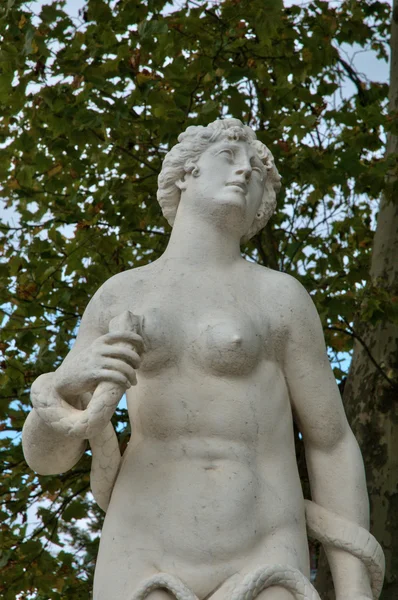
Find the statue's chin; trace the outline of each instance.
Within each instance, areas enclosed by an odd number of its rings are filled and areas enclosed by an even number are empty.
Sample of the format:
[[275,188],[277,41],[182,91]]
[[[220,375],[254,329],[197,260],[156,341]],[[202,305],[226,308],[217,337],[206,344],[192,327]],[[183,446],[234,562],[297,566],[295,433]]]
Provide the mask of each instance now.
[[238,210],[241,220],[244,216],[247,206],[247,198],[242,189],[236,187],[228,186],[214,197],[211,202],[211,208],[212,212],[217,212],[222,211],[224,219],[227,216],[230,211],[232,219]]

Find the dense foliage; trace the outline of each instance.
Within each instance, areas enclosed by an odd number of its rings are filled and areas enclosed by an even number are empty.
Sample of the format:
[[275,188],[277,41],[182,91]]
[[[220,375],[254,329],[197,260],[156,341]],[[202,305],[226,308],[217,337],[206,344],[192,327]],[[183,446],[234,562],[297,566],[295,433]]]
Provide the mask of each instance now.
[[[0,490],[0,595],[7,599],[89,598],[101,513],[89,496],[89,454],[71,472],[55,477],[35,477],[24,462],[20,442],[23,422],[29,409],[29,387],[38,374],[54,370],[66,354],[89,298],[105,279],[116,273],[157,259],[167,244],[169,230],[156,201],[157,176],[164,155],[188,124],[205,124],[221,116],[234,116],[251,125],[273,153],[284,180],[278,210],[270,225],[243,249],[248,259],[296,275],[311,293],[320,313],[337,380],[343,379],[355,335],[354,318],[361,306],[361,318],[373,322],[394,308],[388,296],[376,286],[366,287],[377,202],[381,192],[390,195],[384,176],[397,163],[383,158],[384,133],[394,126],[386,111],[387,85],[369,81],[352,66],[345,51],[371,48],[381,59],[386,58],[390,12],[390,3],[367,0],[332,3],[316,0],[288,8],[273,0],[192,1],[170,7],[164,0],[87,0],[77,19],[68,16],[66,1],[48,3],[35,15],[26,1],[6,0],[0,8],[0,193],[5,206],[15,211],[10,223],[0,225],[0,310],[2,314],[0,401],[0,448],[3,472]],[[115,417],[123,445],[129,435],[126,414],[121,408]],[[77,520],[86,517],[84,529]]]

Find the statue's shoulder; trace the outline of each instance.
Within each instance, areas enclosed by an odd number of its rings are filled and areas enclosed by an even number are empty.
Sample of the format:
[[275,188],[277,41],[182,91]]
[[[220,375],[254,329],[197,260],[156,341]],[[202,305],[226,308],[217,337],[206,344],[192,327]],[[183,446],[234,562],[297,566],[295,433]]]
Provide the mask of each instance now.
[[312,299],[300,281],[293,276],[286,273],[258,265],[252,267],[256,282],[256,287],[259,286],[260,293],[264,306],[268,307],[273,306],[278,314],[283,314],[285,319],[288,320],[289,315],[294,318],[300,310],[310,307],[312,304]]
[[300,302],[309,300],[309,296],[304,287],[297,278],[287,273],[273,270],[271,269],[266,269],[271,273],[267,276],[272,280],[274,289],[277,294],[281,294],[287,302],[295,302],[300,301]]
[[294,277],[284,272],[279,271],[253,263],[250,264],[254,276],[260,285],[263,291],[268,290],[267,297],[270,294],[275,294],[286,299],[286,295],[291,298],[295,298],[299,295],[306,294],[305,290],[301,283]]
[[120,293],[124,294],[128,291],[134,293],[138,286],[140,289],[152,276],[154,270],[153,263],[147,265],[123,271],[114,275],[104,282],[102,286],[98,289],[97,294],[102,299],[109,294],[115,295]]
[[91,299],[86,309],[86,320],[92,321],[98,329],[104,332],[108,331],[108,326],[111,319],[125,310],[131,310],[131,307],[135,305],[142,294],[148,281],[153,277],[152,270],[153,272],[152,264],[145,266],[127,270],[114,275],[104,282]]

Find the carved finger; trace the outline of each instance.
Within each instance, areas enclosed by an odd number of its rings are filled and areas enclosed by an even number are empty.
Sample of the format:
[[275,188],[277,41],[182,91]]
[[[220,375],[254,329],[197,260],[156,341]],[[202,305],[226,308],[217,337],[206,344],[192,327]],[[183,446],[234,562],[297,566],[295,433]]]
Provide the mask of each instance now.
[[116,344],[112,345],[103,345],[99,350],[100,356],[104,357],[115,358],[121,360],[125,362],[133,368],[138,369],[141,363],[141,359],[139,355],[135,351],[128,348],[123,344]]
[[102,369],[96,374],[95,379],[97,385],[102,382],[106,382],[115,384],[125,388],[126,389],[130,389],[131,385],[135,385],[136,381],[132,383],[124,374],[112,369],[106,369]]
[[125,362],[116,358],[102,358],[100,366],[102,372],[103,370],[112,371],[116,371],[125,376],[132,385],[136,383],[136,376],[135,369]]
[[132,345],[132,348],[139,353],[143,352],[144,348],[144,343],[143,338],[139,335],[133,332],[127,331],[123,333],[108,333],[102,336],[102,341],[106,344],[110,345],[121,342],[124,342]]

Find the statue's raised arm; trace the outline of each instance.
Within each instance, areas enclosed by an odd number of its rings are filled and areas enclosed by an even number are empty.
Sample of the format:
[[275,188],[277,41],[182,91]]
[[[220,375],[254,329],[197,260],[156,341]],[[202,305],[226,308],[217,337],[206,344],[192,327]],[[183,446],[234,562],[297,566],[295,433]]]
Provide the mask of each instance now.
[[[33,410],[24,429],[24,449],[29,465],[40,472],[59,472],[71,467],[79,458],[88,439],[93,450],[92,486],[96,499],[106,512],[94,582],[93,600],[254,600],[320,600],[311,583],[307,531],[325,544],[333,573],[337,600],[377,600],[383,580],[383,552],[368,530],[368,502],[361,454],[348,424],[327,357],[320,322],[309,296],[293,277],[243,260],[239,245],[263,228],[274,211],[280,180],[271,152],[256,137],[253,131],[236,119],[224,119],[203,127],[188,127],[165,158],[159,178],[158,200],[173,232],[162,258],[142,268],[126,271],[106,282],[93,298],[83,318],[75,345],[56,373],[42,375],[32,387]],[[122,461],[110,419],[122,395],[126,393],[132,436]],[[293,425],[295,418],[304,437],[313,500],[304,500],[296,462]]]
[[91,473],[91,488],[97,502],[103,510],[107,509],[111,493],[120,465],[120,454],[117,439],[110,420],[121,398],[127,389],[136,383],[136,370],[139,366],[143,343],[142,337],[137,333],[141,327],[141,319],[126,311],[110,321],[108,333],[101,335],[100,321],[103,314],[100,303],[101,289],[85,311],[75,345],[56,372],[41,375],[33,384],[31,394],[33,408],[24,425],[22,439],[25,458],[32,469],[43,475],[62,473],[73,467],[80,458],[86,447],[85,439],[90,441],[93,458]]

